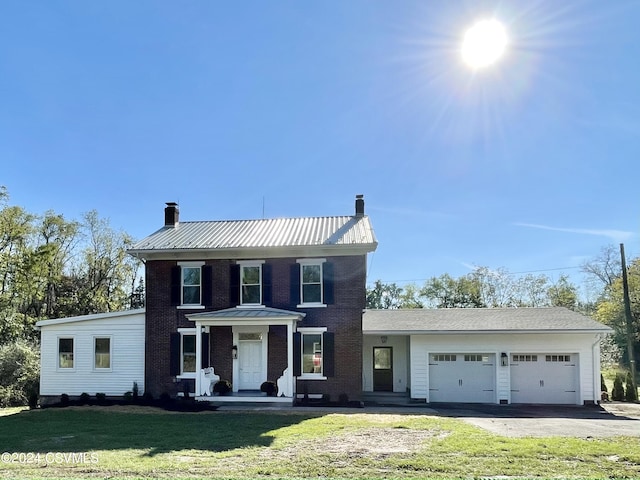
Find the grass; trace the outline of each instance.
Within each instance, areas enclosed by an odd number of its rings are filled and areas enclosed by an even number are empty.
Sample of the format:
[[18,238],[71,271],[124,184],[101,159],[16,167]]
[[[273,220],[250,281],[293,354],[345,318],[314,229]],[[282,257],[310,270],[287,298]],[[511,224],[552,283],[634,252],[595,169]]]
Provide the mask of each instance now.
[[5,478],[292,478],[472,478],[495,476],[561,478],[640,478],[640,440],[636,438],[586,439],[560,438],[507,438],[495,435],[455,419],[410,415],[274,413],[165,413],[115,412],[111,409],[80,407],[72,409],[49,409],[38,411],[19,411],[0,417],[0,443],[2,451],[31,456],[32,463],[0,463],[0,477]]

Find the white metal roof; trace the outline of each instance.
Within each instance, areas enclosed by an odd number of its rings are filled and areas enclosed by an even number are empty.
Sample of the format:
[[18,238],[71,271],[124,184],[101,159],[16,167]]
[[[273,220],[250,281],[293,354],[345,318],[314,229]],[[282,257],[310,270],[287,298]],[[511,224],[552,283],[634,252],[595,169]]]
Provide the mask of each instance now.
[[354,216],[310,217],[228,221],[196,221],[180,222],[174,227],[164,227],[137,243],[128,252],[146,258],[164,253],[192,252],[197,253],[221,251],[226,255],[231,251],[279,250],[284,249],[292,250],[312,248],[329,251],[342,250],[355,253],[367,253],[375,250],[377,242],[368,216]]
[[87,321],[95,321],[107,319],[109,318],[124,317],[139,315],[141,316],[142,321],[144,321],[145,309],[137,309],[122,311],[111,312],[92,314],[72,317],[41,320],[36,323],[36,327],[39,328],[46,326],[63,324]]
[[433,334],[456,333],[470,334],[475,333],[503,333],[582,332],[607,333],[613,330],[583,315],[562,307],[547,307],[545,308],[466,308],[432,309],[374,310],[366,310],[363,316],[363,333],[368,334]]

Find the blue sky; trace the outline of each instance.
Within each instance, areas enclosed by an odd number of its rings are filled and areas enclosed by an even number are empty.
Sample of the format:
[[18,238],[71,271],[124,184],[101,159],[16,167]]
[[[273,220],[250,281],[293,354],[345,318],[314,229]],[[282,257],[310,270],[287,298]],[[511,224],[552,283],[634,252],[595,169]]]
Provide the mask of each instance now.
[[[578,275],[580,264],[609,244],[625,243],[629,257],[640,252],[638,178],[640,158],[640,62],[638,58],[640,1],[407,1],[254,1],[250,2],[170,1],[45,1],[0,3],[0,184],[8,188],[12,203],[38,213],[51,209],[73,219],[92,209],[139,240],[162,225],[164,201],[179,201],[183,220],[261,218],[263,210],[268,217],[352,214],[355,194],[363,193],[380,245],[370,260],[369,279],[403,283],[448,273],[458,277],[475,265],[521,272]],[[477,18],[498,17],[508,29],[511,44],[501,63],[475,73],[461,63],[459,51],[462,34]]]

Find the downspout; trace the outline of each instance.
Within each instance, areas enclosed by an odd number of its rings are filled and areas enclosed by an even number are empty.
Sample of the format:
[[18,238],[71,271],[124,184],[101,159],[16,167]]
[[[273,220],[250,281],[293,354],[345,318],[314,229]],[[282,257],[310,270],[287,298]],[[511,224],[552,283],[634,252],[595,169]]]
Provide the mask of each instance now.
[[600,354],[600,350],[599,346],[601,342],[604,337],[604,334],[598,333],[595,341],[592,345],[592,354],[593,376],[593,380],[594,404],[599,405],[601,401],[601,394],[600,375],[601,367]]

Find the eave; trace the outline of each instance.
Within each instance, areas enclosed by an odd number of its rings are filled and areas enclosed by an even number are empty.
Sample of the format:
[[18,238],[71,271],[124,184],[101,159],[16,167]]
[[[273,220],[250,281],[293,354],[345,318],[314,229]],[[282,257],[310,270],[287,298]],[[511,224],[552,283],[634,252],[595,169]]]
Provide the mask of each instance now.
[[206,249],[129,249],[128,254],[144,260],[198,260],[221,259],[258,259],[292,257],[350,256],[367,254],[376,250],[378,243],[350,245],[325,245],[303,246],[267,247],[228,248]]

